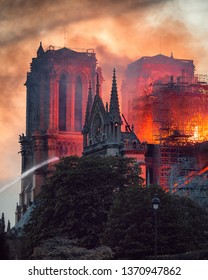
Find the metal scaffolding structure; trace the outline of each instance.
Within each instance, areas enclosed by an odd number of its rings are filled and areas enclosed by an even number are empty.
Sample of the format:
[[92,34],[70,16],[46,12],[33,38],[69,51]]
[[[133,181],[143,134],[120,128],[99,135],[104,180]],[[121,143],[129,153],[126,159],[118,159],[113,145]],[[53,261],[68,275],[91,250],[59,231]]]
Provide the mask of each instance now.
[[[160,149],[159,156],[160,160],[159,163],[160,166],[159,171],[159,183],[162,188],[167,190],[171,192],[174,186],[174,183],[180,178],[185,176],[190,172],[196,169],[193,169],[193,164],[190,163],[192,163],[194,158],[193,155],[193,149],[192,145],[186,145],[182,146],[174,145],[159,145]],[[175,168],[179,166],[179,162],[181,167],[179,170]],[[184,163],[184,159],[186,159],[186,166]]]
[[[179,179],[174,185],[173,190],[177,195],[183,196],[187,196],[192,199],[203,207],[208,207],[208,165],[201,170],[196,171],[191,173],[187,176],[182,177],[180,181]],[[176,167],[180,169],[180,166]]]
[[153,136],[154,142],[160,143],[166,137],[173,133],[173,131],[177,130],[181,133],[189,136],[189,141],[203,141],[208,139],[208,135],[206,133],[206,118],[208,121],[207,105],[208,107],[208,79],[207,75],[196,75],[194,76],[183,76],[175,78],[172,76],[167,76],[160,80],[155,82],[153,85],[151,97],[152,103],[153,131]]
[[130,105],[131,115],[135,125],[135,131],[141,140],[145,140],[149,143],[158,144],[159,149],[157,154],[158,168],[158,182],[163,189],[182,195],[187,195],[196,200],[202,205],[208,206],[208,184],[206,179],[208,171],[200,173],[200,168],[197,162],[194,152],[194,147],[195,143],[201,143],[208,140],[208,75],[183,75],[179,77],[166,76],[159,80],[154,82],[151,86],[151,93],[145,94],[133,100]]
[[156,143],[160,144],[164,138],[171,135],[176,130],[183,134],[190,136],[188,141],[204,141],[208,139],[208,114],[207,110],[208,104],[208,75],[197,75],[191,76],[185,75],[177,77],[170,76],[166,76],[159,80],[154,82],[151,86],[151,91],[146,91],[143,95],[139,94],[139,97],[133,99],[129,104],[130,123],[134,123],[136,133],[141,140],[150,143]]

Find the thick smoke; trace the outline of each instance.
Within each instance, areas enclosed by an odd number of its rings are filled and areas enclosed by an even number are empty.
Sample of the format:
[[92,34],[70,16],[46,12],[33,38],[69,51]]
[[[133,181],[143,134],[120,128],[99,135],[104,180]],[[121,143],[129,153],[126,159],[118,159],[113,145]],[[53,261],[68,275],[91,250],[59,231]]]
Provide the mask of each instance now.
[[0,32],[1,44],[2,46],[20,41],[27,37],[31,38],[38,35],[42,31],[50,32],[50,30],[70,23],[78,22],[94,18],[98,18],[107,16],[115,16],[123,13],[127,13],[137,9],[145,9],[148,7],[171,1],[171,0],[150,1],[146,0],[110,1],[111,0],[103,1],[95,1],[91,0],[79,1],[72,0],[67,1],[33,0],[32,1],[20,0],[14,1],[12,0],[0,1],[0,21],[1,25]]

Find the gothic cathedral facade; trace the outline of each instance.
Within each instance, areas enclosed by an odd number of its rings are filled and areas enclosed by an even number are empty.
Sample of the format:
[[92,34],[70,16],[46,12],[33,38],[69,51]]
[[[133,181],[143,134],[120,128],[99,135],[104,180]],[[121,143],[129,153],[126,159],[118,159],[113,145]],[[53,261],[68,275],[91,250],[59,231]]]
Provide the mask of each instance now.
[[[145,154],[147,150],[147,143],[141,143],[134,132],[133,127],[130,127],[124,116],[122,120],[122,118],[119,107],[119,103],[117,87],[116,73],[114,68],[112,82],[112,87],[109,106],[108,105],[104,106],[100,93],[99,88],[100,90],[98,75],[97,76],[96,93],[93,100],[92,90],[91,85],[89,88],[88,99],[86,111],[85,122],[83,130],[83,156],[90,156],[94,155],[101,156],[115,156],[128,157],[135,158],[139,164],[141,168],[143,178],[146,179],[146,175]],[[126,123],[125,128],[125,132],[121,130],[124,119]]]
[[[101,70],[97,65],[96,57],[94,50],[90,49],[84,52],[79,52],[66,48],[56,50],[51,45],[45,52],[41,42],[37,52],[37,57],[33,58],[29,73],[27,73],[27,77],[25,85],[27,90],[26,109],[26,134],[19,135],[19,142],[21,147],[22,163],[22,174],[26,171],[40,163],[55,157],[61,157],[71,155],[81,155],[83,148],[83,141],[81,132],[84,124],[89,81],[91,81],[93,92],[95,92],[96,76],[98,72],[102,83],[102,75]],[[40,192],[40,188],[45,178],[51,170],[51,164],[47,165],[33,172],[25,177],[21,181],[21,191],[19,201],[16,211],[16,222],[20,219],[36,195]]]
[[[59,158],[72,155],[85,156],[99,155],[100,156],[119,156],[135,158],[140,165],[145,180],[146,174],[145,155],[147,148],[146,143],[141,143],[134,132],[120,112],[115,68],[113,72],[112,87],[109,105],[104,106],[102,99],[102,85],[103,79],[101,70],[97,65],[96,55],[92,49],[85,52],[79,52],[66,48],[56,50],[51,46],[45,52],[41,43],[37,52],[37,57],[32,59],[30,71],[27,75],[25,86],[27,90],[26,113],[26,134],[19,135],[19,142],[21,147],[22,163],[22,174],[46,161],[47,164],[36,169],[24,176],[21,181],[21,191],[18,204],[16,210],[16,223],[19,221],[40,191],[45,178],[50,175],[53,168],[53,164],[50,160],[54,158]],[[126,122],[125,131],[122,131],[123,120]]]

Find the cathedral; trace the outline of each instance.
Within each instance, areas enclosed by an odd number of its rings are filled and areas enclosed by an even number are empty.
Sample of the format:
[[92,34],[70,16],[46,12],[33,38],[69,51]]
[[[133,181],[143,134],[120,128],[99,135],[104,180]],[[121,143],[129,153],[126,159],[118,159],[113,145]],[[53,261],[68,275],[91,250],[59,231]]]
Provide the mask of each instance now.
[[[195,181],[190,181],[190,188],[188,188],[181,178],[187,178],[192,171],[196,172],[196,180],[201,180],[203,185],[207,177],[207,130],[205,119],[208,87],[208,80],[194,75],[194,65],[192,60],[177,59],[160,55],[152,57],[144,57],[128,66],[126,74],[126,80],[122,85],[121,91],[123,104],[122,114],[120,110],[115,69],[113,70],[112,87],[109,97],[109,103],[103,104],[102,89],[103,78],[101,68],[97,66],[96,54],[93,49],[78,52],[65,47],[60,49],[50,46],[45,50],[41,42],[36,55],[32,60],[25,84],[26,88],[26,132],[19,135],[20,151],[22,159],[22,169],[21,190],[16,210],[16,225],[40,192],[45,179],[53,172],[53,159],[73,155],[82,156],[118,156],[135,158],[141,167],[141,172],[146,184],[158,184],[165,190],[195,190]],[[206,142],[195,142],[202,127],[201,140]],[[178,120],[179,124],[172,131],[173,120]],[[183,120],[190,120],[188,134],[184,129],[188,122]],[[162,74],[170,75],[154,82]],[[129,126],[128,121],[131,116],[130,123],[135,123],[137,127]],[[141,88],[150,82],[147,90]],[[182,76],[175,76],[182,72]]]
[[[84,124],[86,107],[88,95],[88,86],[90,80],[93,92],[95,92],[96,77],[96,73],[99,74],[101,85],[103,80],[101,70],[97,65],[96,55],[93,49],[89,49],[85,51],[79,52],[67,48],[55,49],[52,45],[45,51],[43,47],[41,42],[36,57],[32,59],[30,66],[30,70],[27,74],[26,83],[26,134],[19,135],[19,141],[21,149],[22,163],[21,172],[23,173],[33,167],[45,161],[53,158],[74,155],[82,156],[83,140],[81,132]],[[16,211],[16,223],[25,212],[27,208],[33,201],[35,196],[39,194],[41,186],[46,176],[50,175],[52,164],[49,164],[29,174],[21,180],[21,191]]]
[[[115,68],[113,72],[112,87],[109,106],[104,106],[102,99],[102,85],[103,79],[101,70],[97,65],[96,57],[94,50],[90,49],[84,52],[79,52],[66,48],[56,50],[52,45],[45,51],[41,42],[37,52],[37,57],[33,58],[29,72],[25,83],[27,96],[26,107],[26,134],[19,135],[19,141],[21,148],[20,152],[22,156],[22,174],[38,164],[55,157],[59,158],[72,155],[85,156],[97,155],[102,156],[120,156],[136,158],[141,167],[144,179],[146,175],[145,164],[145,160],[146,144],[140,142],[136,135],[125,119],[120,113]],[[21,191],[16,210],[16,223],[19,221],[40,191],[45,178],[50,175],[52,168],[52,162],[32,172],[21,180]],[[121,130],[123,119],[125,122],[125,133]]]
[[89,89],[88,98],[85,121],[84,127],[82,132],[83,134],[83,155],[86,156],[94,155],[105,156],[117,156],[130,157],[135,158],[140,165],[142,170],[143,177],[145,177],[146,172],[145,167],[145,160],[146,144],[140,142],[133,130],[129,125],[124,116],[122,117],[126,123],[126,128],[124,133],[121,129],[123,123],[122,118],[120,113],[115,68],[113,74],[111,95],[110,98],[110,104],[106,103],[106,106],[104,106],[99,90],[99,80],[97,75],[96,93],[93,102],[92,95],[92,90],[90,85]]

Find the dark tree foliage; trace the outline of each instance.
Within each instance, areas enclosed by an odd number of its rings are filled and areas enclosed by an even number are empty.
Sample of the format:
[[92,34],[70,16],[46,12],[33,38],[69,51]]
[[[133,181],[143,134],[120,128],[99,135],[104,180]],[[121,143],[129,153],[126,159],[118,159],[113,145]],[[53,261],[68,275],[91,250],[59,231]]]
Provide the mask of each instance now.
[[25,235],[26,251],[32,253],[33,248],[40,244],[41,240],[59,236],[67,237],[69,239],[76,239],[81,246],[88,248],[93,248],[99,245],[100,236],[104,229],[109,210],[114,200],[115,193],[133,185],[142,184],[143,180],[139,177],[140,171],[134,159],[115,157],[108,157],[104,158],[98,157],[65,157],[57,164],[55,174],[49,178],[42,188],[41,194],[38,200],[37,206],[33,213],[30,224],[25,227]]
[[6,243],[6,240],[5,233],[1,233],[0,236],[0,260],[7,260],[8,258],[8,247]]
[[148,256],[154,256],[154,217],[151,202],[155,192],[157,192],[161,202],[157,215],[158,219],[158,253],[159,255],[180,253],[202,249],[207,239],[208,220],[206,211],[187,198],[177,196],[166,193],[161,189],[156,187],[143,188],[139,186],[127,188],[121,193],[118,193],[114,203],[110,211],[107,225],[103,237],[103,243],[108,246],[113,250],[116,259],[142,259]]
[[115,157],[68,157],[63,159],[57,164],[55,173],[43,185],[41,194],[37,201],[37,205],[33,212],[31,221],[25,228],[24,242],[26,246],[24,258],[29,258],[32,254],[35,247],[39,246],[49,239],[64,238],[76,241],[77,246],[90,249],[102,246],[106,246],[112,249],[115,259],[141,259],[153,257],[154,253],[154,216],[151,201],[156,192],[161,202],[158,212],[158,255],[169,255],[204,249],[204,245],[207,240],[208,224],[208,216],[206,211],[187,198],[167,193],[155,186],[143,187],[143,180],[140,176],[140,170],[134,159]]

